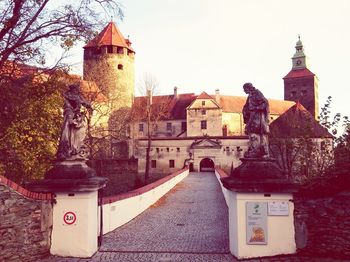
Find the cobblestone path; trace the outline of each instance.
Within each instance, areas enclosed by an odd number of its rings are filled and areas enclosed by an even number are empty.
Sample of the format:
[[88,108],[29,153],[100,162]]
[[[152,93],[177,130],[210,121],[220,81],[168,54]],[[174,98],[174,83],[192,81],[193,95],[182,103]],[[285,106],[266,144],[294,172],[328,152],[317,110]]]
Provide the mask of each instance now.
[[[207,262],[218,261],[222,262],[237,261],[229,252],[228,233],[228,211],[218,182],[213,173],[203,172],[201,173],[192,173],[176,186],[155,204],[130,222],[105,235],[100,249],[91,259],[61,258],[52,256],[42,261],[51,262],[115,261],[128,262],[147,262],[180,261],[189,262],[200,261]],[[262,259],[244,260],[248,261],[336,261],[329,259],[320,259],[292,256],[284,256]]]
[[216,254],[229,253],[228,238],[228,213],[226,205],[218,183],[213,173],[192,173],[176,186],[158,202],[139,216],[134,219],[125,225],[104,236],[103,244],[100,250],[104,252],[109,251],[136,252],[189,253],[211,253]]

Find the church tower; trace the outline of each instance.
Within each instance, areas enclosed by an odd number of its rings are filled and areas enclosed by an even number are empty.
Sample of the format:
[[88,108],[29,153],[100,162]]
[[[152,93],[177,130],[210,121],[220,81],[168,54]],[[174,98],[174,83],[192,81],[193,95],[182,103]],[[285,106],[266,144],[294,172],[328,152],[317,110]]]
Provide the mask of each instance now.
[[131,46],[131,42],[125,38],[114,23],[110,22],[103,30],[100,34],[99,34],[84,47],[84,57],[83,76],[84,80],[94,81],[103,94],[108,98],[111,107],[114,109],[125,107],[131,108],[134,96],[134,57],[135,53]]
[[292,59],[292,68],[290,72],[284,77],[284,100],[288,100],[297,102],[298,101],[317,119],[319,115],[318,102],[318,79],[316,75],[309,70],[308,65],[308,60],[304,52],[303,45],[299,35],[295,48],[297,49]]

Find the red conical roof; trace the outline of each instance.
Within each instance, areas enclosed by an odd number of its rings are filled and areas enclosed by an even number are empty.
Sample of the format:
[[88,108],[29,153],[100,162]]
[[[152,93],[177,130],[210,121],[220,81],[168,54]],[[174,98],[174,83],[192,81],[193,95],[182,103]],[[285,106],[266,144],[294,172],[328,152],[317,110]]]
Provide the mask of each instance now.
[[100,46],[115,46],[124,47],[134,52],[134,50],[130,47],[131,43],[129,39],[125,39],[124,37],[117,27],[114,23],[115,22],[110,22],[97,36],[86,45],[85,44],[84,48]]

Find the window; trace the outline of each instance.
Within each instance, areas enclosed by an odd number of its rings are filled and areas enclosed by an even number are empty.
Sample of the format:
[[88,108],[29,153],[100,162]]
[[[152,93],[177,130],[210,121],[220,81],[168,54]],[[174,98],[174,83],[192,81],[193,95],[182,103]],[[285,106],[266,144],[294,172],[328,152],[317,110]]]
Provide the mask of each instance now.
[[139,132],[143,132],[144,131],[144,127],[143,124],[139,124]]
[[166,151],[169,152],[170,151],[169,148],[166,148]]
[[151,168],[156,168],[156,160],[151,160]]
[[156,152],[159,153],[159,148],[156,148]]
[[207,121],[206,120],[202,120],[201,123],[201,129],[207,129]]
[[166,127],[167,131],[171,131],[172,129],[172,123],[170,123],[168,122]]
[[187,129],[187,122],[182,122],[181,125],[181,130],[184,131]]
[[119,70],[123,70],[123,65],[122,64],[118,64],[118,68]]
[[113,53],[113,46],[107,46],[107,53]]
[[119,54],[123,54],[124,52],[123,47],[117,47],[117,53]]
[[205,101],[202,101],[202,106],[205,106]]
[[169,160],[169,168],[174,168],[175,166],[175,161],[173,160]]
[[202,110],[201,111],[202,115],[206,115],[206,110],[204,109]]
[[177,152],[180,152],[180,148],[177,148]]

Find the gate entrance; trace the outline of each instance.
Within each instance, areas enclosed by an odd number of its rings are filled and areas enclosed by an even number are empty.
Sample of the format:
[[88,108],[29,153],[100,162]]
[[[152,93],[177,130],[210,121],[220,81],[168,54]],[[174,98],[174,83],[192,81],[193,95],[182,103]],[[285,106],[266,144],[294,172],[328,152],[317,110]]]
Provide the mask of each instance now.
[[215,171],[214,166],[214,162],[209,158],[205,158],[201,160],[200,165],[200,172],[213,172]]

